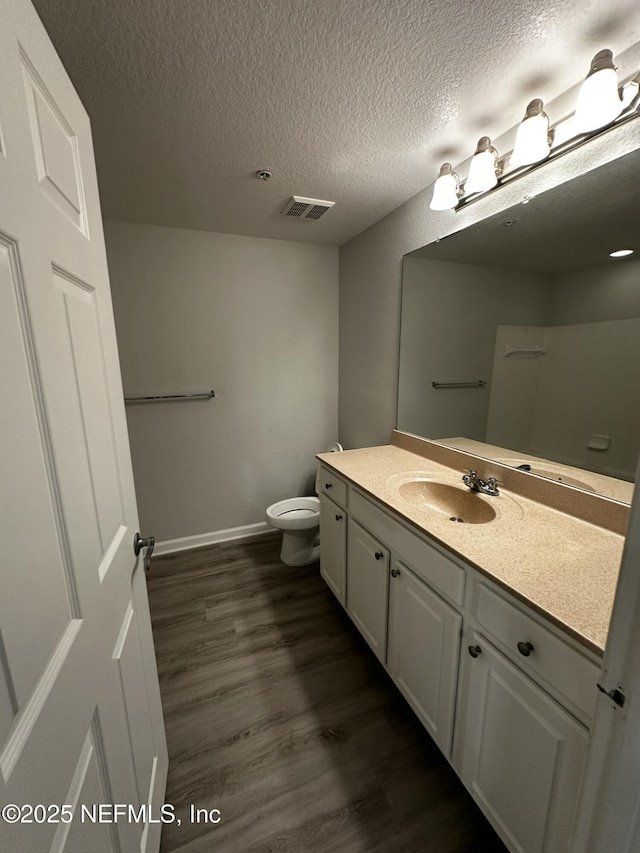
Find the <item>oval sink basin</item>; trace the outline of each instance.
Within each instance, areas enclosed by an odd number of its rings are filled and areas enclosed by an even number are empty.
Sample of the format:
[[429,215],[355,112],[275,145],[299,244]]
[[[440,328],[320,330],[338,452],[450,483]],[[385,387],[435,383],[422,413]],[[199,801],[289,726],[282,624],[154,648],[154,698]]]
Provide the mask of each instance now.
[[[477,524],[487,523],[495,519],[497,513],[490,503],[466,487],[460,487],[444,483],[425,480],[413,480],[400,484],[398,491],[401,497],[415,505],[428,507],[446,515],[453,521]],[[500,500],[500,497],[487,499]]]

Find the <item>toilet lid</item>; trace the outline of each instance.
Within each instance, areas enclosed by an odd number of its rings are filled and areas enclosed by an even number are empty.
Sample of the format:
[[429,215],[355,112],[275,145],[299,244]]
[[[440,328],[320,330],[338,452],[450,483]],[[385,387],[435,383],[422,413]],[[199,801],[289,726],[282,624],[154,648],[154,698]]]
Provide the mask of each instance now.
[[325,451],[323,451],[327,453],[332,452],[342,452],[344,447],[338,442],[331,442],[327,447]]

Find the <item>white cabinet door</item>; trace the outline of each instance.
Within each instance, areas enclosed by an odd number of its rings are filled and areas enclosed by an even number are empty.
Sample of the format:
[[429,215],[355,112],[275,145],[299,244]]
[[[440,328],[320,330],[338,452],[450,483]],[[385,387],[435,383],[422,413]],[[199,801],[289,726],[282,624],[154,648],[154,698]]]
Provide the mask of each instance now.
[[[93,851],[157,851],[160,841],[159,809],[164,800],[167,754],[142,561],[133,555],[133,540],[138,524],[89,120],[32,5],[26,0],[3,0],[0,33],[0,430],[1,551],[0,606],[0,804],[52,806],[23,824],[0,821],[0,850],[21,853]],[[140,821],[83,822],[80,807],[111,803],[132,805]],[[61,820],[54,807],[66,803],[76,813],[71,823]]]
[[460,614],[447,604],[400,562],[392,567],[390,586],[388,664],[391,675],[399,688],[444,754],[449,757],[451,748],[462,618]]
[[346,603],[346,549],[347,515],[344,510],[321,493],[320,498],[320,574],[344,607]]
[[356,522],[350,521],[347,554],[348,577],[347,610],[354,622],[381,662],[386,662],[387,610],[389,551],[385,548]]
[[460,752],[462,780],[510,849],[519,853],[564,853],[568,850],[588,744],[588,733],[580,724],[497,651],[480,635],[474,634],[469,650],[477,657],[465,654],[460,687],[464,690],[464,712],[459,720],[461,745],[456,744],[456,753]]

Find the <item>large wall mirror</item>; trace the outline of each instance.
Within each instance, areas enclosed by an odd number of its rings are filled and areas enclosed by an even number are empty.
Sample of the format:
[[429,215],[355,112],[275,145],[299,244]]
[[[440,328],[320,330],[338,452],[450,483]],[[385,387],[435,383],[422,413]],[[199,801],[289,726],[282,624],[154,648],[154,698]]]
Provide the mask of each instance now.
[[[628,503],[640,447],[640,151],[636,151],[414,252],[404,258],[398,410],[398,428]],[[611,251],[634,248],[635,254],[611,259]]]

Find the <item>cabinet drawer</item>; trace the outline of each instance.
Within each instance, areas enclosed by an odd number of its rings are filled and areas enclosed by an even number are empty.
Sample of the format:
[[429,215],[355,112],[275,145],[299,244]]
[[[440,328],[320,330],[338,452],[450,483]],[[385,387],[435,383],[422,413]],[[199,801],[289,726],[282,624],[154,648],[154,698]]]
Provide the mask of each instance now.
[[348,491],[346,482],[341,479],[335,474],[325,467],[321,466],[318,471],[316,482],[316,491],[318,495],[324,494],[344,508],[347,506],[347,499]]
[[481,583],[478,589],[476,617],[486,634],[492,635],[499,644],[511,654],[512,658],[535,679],[536,675],[545,681],[582,713],[577,715],[590,721],[594,709],[599,668],[579,652],[534,619]]
[[351,492],[350,515],[356,519],[391,550],[395,552],[415,574],[453,602],[459,605],[463,604],[466,573],[464,569],[449,558],[407,529],[356,491]]

